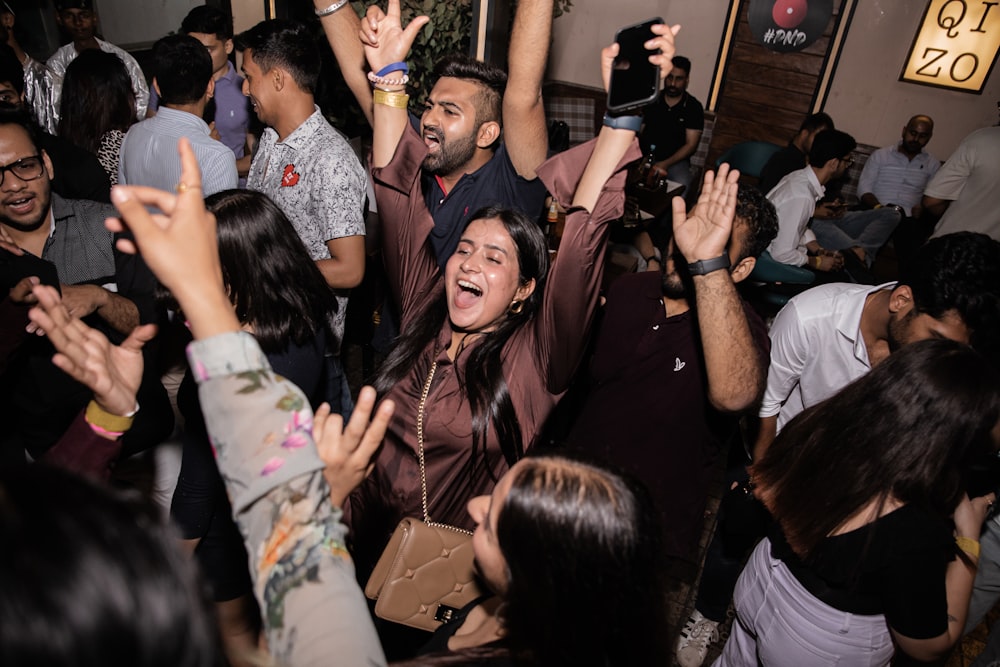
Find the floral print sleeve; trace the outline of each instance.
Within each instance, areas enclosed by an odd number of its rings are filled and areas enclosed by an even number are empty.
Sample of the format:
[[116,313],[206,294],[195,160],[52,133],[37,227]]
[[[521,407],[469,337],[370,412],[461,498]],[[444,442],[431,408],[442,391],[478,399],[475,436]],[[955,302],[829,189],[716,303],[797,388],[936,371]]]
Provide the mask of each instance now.
[[385,661],[364,598],[356,582],[353,564],[343,544],[347,528],[341,523],[341,509],[331,506],[321,461],[312,438],[312,410],[297,386],[274,374],[253,336],[240,331],[196,341],[188,347],[188,358],[199,385],[199,394],[216,459],[250,557],[256,595],[262,609],[269,650],[278,663],[292,665],[385,665]]

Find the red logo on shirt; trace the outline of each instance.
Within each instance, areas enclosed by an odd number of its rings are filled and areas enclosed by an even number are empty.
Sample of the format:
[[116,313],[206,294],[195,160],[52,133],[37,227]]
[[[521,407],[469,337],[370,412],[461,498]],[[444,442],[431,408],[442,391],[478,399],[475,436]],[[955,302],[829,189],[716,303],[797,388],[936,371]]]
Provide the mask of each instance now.
[[294,186],[299,182],[300,174],[295,171],[294,164],[289,164],[285,166],[280,187],[290,187]]

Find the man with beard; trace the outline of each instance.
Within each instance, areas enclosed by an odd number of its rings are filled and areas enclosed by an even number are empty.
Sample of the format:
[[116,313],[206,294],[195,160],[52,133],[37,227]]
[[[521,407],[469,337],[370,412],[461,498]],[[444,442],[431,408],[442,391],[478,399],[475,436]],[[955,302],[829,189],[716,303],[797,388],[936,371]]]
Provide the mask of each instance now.
[[[700,199],[688,218],[680,198],[674,199],[674,235],[661,271],[650,271],[622,276],[610,288],[590,370],[591,388],[566,443],[632,473],[649,488],[661,520],[668,555],[694,563],[713,460],[736,428],[736,414],[754,406],[764,388],[767,359],[766,325],[740,297],[735,286],[752,272],[757,257],[778,231],[774,207],[754,188],[740,185],[734,208],[720,208],[720,188],[724,187],[728,169],[724,164],[716,181],[708,171]],[[690,227],[716,225],[715,247],[705,249],[690,246]],[[728,180],[735,184],[734,172]]]
[[[546,191],[534,171],[546,159],[548,143],[541,89],[550,40],[553,0],[521,0],[517,5],[510,41],[508,72],[464,56],[449,56],[436,65],[433,75],[434,82],[419,120],[414,115],[398,137],[393,163],[420,154],[423,168],[420,183],[424,202],[434,218],[435,228],[430,237],[441,269],[453,253],[470,215],[485,206],[514,207],[535,218],[541,213]],[[368,15],[361,23],[355,13],[341,1],[313,0],[346,81],[370,121],[373,102],[372,85],[383,101],[382,91],[404,90],[405,61],[414,40],[429,18],[416,16],[406,27],[389,35],[393,52],[399,61],[393,70],[369,82],[365,75],[367,64],[358,30],[370,46],[375,46],[372,19],[384,15],[377,5],[369,6]],[[390,15],[399,15],[399,0],[390,0],[385,11]]]
[[930,338],[947,338],[976,346],[990,344],[1000,313],[1000,243],[983,234],[963,232],[932,239],[919,250],[912,264],[902,267],[900,281],[875,287],[834,283],[813,288],[791,299],[777,316],[771,328],[771,357],[766,389],[759,414],[762,425],[753,456],[760,457],[782,427],[799,412],[827,398],[874,367],[902,345]]
[[[28,323],[27,310],[35,301],[29,290],[41,281],[56,281],[68,310],[117,341],[122,339],[143,321],[153,319],[152,295],[156,282],[140,258],[115,251],[115,236],[104,227],[105,218],[118,216],[112,205],[82,200],[66,200],[51,192],[52,163],[38,144],[37,129],[22,110],[2,109],[0,113],[0,246],[5,251],[3,267],[5,280],[0,307],[0,326],[3,330],[0,387],[0,465],[25,464],[25,449],[36,459],[58,439],[90,398],[90,390],[74,381],[52,364],[53,350],[46,339],[26,335],[36,328]],[[157,444],[172,429],[172,413],[161,386],[151,374],[144,378],[140,399],[143,409],[123,443],[126,454]]]
[[243,91],[249,98],[256,114],[266,126],[250,168],[246,187],[267,194],[288,217],[329,286],[338,291],[338,309],[333,326],[338,344],[343,334],[348,290],[361,282],[365,267],[364,210],[367,181],[366,173],[346,139],[327,122],[314,100],[314,91],[319,77],[320,57],[311,33],[304,24],[284,20],[262,21],[236,38],[237,48],[242,51]]
[[917,115],[912,117],[902,129],[902,139],[894,145],[881,148],[873,152],[866,162],[859,178],[858,187],[861,203],[873,209],[897,206],[902,208],[902,215],[907,218],[919,218],[922,211],[921,200],[925,187],[941,166],[941,162],[924,149],[932,136],[934,124],[932,119],[925,115]]
[[654,163],[651,172],[651,178],[664,176],[683,185],[690,191],[692,177],[690,159],[697,149],[704,127],[704,112],[701,103],[687,92],[691,63],[688,58],[674,55],[672,71],[666,77],[662,96],[644,110],[644,124],[640,139],[644,154],[648,154],[655,144]]

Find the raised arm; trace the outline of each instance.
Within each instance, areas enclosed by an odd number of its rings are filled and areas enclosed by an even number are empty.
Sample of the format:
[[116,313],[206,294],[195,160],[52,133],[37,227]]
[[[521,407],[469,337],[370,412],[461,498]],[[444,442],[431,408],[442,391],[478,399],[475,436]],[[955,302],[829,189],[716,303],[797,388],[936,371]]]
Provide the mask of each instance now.
[[[555,156],[539,168],[539,176],[553,195],[568,212],[559,253],[550,271],[541,310],[534,323],[538,358],[545,360],[549,391],[555,393],[563,391],[578,366],[597,305],[606,249],[607,222],[622,215],[624,208],[624,184],[627,165],[641,156],[634,130],[613,128],[605,125],[595,140]],[[647,49],[661,49],[662,55],[650,56],[668,62],[674,53],[673,40],[677,27],[657,26],[658,37],[647,43]],[[606,85],[618,48],[616,44],[603,50],[600,56]]]
[[[266,628],[269,649],[279,663],[299,665],[327,665],[332,655],[345,665],[384,665],[385,661],[344,543],[346,529],[340,522],[340,510],[331,504],[322,461],[312,436],[312,412],[301,390],[274,374],[254,338],[242,331],[223,289],[214,217],[204,209],[196,159],[186,139],[180,142],[183,169],[178,195],[141,187],[115,187],[111,195],[136,241],[119,240],[119,248],[125,252],[140,249],[148,265],[179,301],[196,339],[187,353],[200,389],[199,394],[223,479],[252,560],[251,569]],[[124,231],[123,220],[108,219],[109,230]],[[156,207],[166,215],[151,215],[145,206]],[[380,440],[379,422],[371,435]],[[344,431],[345,438],[359,429]]]
[[[719,411],[738,412],[751,406],[763,391],[766,361],[754,342],[744,308],[729,268],[691,277],[695,286],[697,319],[705,360],[709,400]],[[723,163],[716,177],[710,170],[706,172],[700,197],[690,216],[686,214],[684,200],[678,196],[673,199],[673,223],[675,244],[688,262],[705,261],[728,255],[727,245],[732,234],[737,198],[739,172]],[[737,266],[732,270],[749,272],[753,267]]]
[[[344,79],[369,123],[373,124],[373,110],[372,91],[367,78],[367,65],[363,46],[359,38],[362,23],[349,2],[332,13],[321,17],[320,21],[327,39],[337,61]],[[322,12],[332,5],[339,4],[340,0],[333,4],[330,0],[312,0],[316,12]]]
[[509,46],[508,82],[503,96],[502,117],[505,144],[512,163],[519,175],[528,180],[536,178],[536,170],[547,157],[548,140],[541,88],[549,50],[553,15],[553,0],[520,0],[517,4]]
[[[429,20],[427,16],[416,16],[404,29],[401,25],[399,0],[389,0],[385,13],[376,5],[370,6],[362,23],[360,36],[363,43],[365,56],[371,70],[377,73],[390,64],[405,61],[416,37]],[[373,114],[373,168],[383,167],[390,162],[409,121],[407,106],[408,100],[402,80],[403,72],[398,71],[385,75],[391,80],[377,86]]]

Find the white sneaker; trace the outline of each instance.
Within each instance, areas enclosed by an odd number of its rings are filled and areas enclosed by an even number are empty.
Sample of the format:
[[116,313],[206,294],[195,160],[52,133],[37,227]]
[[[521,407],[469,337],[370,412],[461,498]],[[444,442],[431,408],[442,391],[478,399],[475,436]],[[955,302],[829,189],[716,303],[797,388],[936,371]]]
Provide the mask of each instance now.
[[718,623],[706,618],[699,611],[694,610],[686,622],[678,640],[676,650],[676,662],[682,667],[701,667],[707,655],[709,645],[719,640]]

